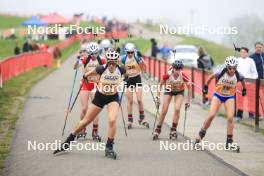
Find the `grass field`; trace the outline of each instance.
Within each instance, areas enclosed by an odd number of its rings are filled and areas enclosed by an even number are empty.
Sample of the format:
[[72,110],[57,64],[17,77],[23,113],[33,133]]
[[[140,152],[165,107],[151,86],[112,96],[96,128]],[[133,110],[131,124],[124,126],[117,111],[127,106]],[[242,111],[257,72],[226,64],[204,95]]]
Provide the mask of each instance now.
[[2,29],[11,28],[15,28],[20,26],[22,25],[20,24],[29,18],[23,17],[12,16],[0,15],[0,22],[1,20],[0,26],[0,30]]
[[[45,77],[49,74],[56,69],[55,64],[50,68],[42,67],[36,68],[32,70],[21,75],[11,79],[5,83],[3,88],[0,91],[0,142],[1,140],[0,147],[0,174],[3,167],[4,161],[8,154],[9,150],[9,142],[13,132],[17,120],[23,108],[25,97],[29,91],[37,82]],[[76,51],[78,50],[80,41],[77,41],[68,47],[62,50],[62,60],[64,60]]]

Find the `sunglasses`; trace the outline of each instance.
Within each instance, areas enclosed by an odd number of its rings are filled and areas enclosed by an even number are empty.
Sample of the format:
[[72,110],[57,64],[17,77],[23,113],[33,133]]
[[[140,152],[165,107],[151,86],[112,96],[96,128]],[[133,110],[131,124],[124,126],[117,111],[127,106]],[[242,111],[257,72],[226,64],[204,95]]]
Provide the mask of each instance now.
[[134,54],[133,50],[132,52],[127,52],[127,54]]
[[236,70],[238,68],[236,67],[227,67],[228,70]]
[[94,53],[91,53],[91,55],[98,55],[98,52]]
[[109,62],[108,65],[110,66],[114,66],[118,64],[114,62],[113,62]]

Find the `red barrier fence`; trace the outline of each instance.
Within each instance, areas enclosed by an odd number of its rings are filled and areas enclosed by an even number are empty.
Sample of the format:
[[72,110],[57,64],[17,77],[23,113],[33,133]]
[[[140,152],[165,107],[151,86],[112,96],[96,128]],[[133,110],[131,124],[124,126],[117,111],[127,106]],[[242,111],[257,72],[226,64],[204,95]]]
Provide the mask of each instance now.
[[6,59],[0,62],[0,78],[2,83],[10,79],[11,78],[16,76],[22,73],[30,70],[36,67],[43,66],[51,66],[52,62],[52,55],[46,51],[43,51],[39,52],[35,52],[23,54],[17,56],[13,56]]
[[[245,79],[246,81],[247,94],[244,98],[241,94],[242,89],[242,85],[239,83],[237,87],[236,102],[236,108],[244,111],[251,112],[255,114],[255,126],[258,130],[259,126],[259,115],[264,116],[264,80]],[[192,88],[193,99],[197,95],[204,96],[201,89],[203,87],[211,72],[201,70],[201,69],[190,67],[184,67],[184,72],[190,79],[194,84]],[[143,56],[146,63],[147,67],[146,69],[150,77],[156,77],[159,81],[163,74],[167,72],[167,71],[171,66],[167,63],[161,60],[159,60],[149,57]],[[215,80],[212,80],[210,84],[208,90],[208,94],[205,96],[209,99],[211,99],[214,92],[215,84]]]

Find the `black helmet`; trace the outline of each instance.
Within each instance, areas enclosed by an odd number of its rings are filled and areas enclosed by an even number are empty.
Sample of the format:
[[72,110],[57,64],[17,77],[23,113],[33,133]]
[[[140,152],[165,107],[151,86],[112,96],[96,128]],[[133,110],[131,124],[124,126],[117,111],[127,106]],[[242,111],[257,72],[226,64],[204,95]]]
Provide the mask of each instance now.
[[172,67],[178,69],[182,69],[183,67],[183,62],[180,60],[176,60],[172,63]]

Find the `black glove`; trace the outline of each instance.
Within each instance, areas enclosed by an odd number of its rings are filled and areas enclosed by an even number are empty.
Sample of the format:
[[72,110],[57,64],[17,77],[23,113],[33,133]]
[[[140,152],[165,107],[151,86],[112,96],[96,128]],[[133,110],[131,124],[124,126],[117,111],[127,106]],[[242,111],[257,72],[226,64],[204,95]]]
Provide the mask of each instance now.
[[124,77],[123,81],[126,82],[128,81],[129,77],[128,76],[124,76]]
[[208,93],[208,85],[204,85],[203,89],[203,93],[206,94]]
[[242,96],[246,96],[247,92],[246,88],[243,88],[242,91]]
[[190,103],[185,103],[185,110],[186,110],[190,107]]

